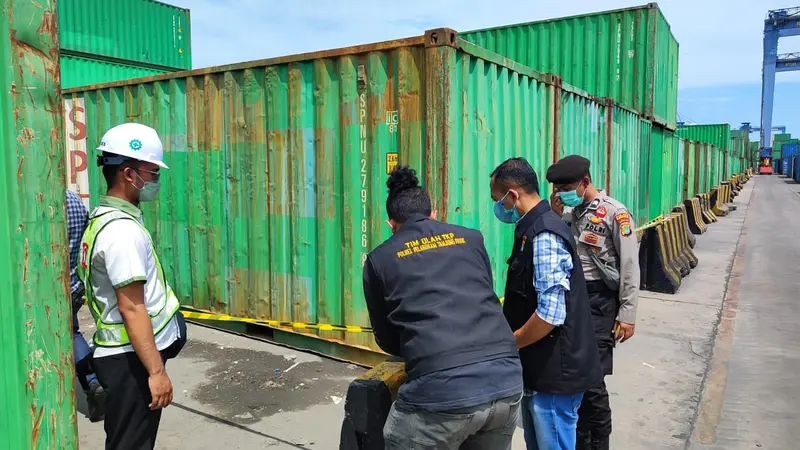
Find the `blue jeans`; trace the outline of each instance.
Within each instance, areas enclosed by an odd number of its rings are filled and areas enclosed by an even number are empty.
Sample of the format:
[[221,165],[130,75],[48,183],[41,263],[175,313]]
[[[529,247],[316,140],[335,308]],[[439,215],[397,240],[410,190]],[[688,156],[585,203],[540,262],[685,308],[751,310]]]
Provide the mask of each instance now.
[[568,395],[562,395],[533,392],[526,390],[522,406],[522,419],[527,450],[574,450],[576,445],[576,429],[578,418],[578,410],[582,401],[583,393]]

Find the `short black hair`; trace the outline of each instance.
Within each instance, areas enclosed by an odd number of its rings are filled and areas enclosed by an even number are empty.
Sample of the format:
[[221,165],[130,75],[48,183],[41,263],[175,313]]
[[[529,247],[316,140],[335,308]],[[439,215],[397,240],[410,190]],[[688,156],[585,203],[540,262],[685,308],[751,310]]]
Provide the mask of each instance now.
[[429,217],[432,211],[432,206],[430,198],[423,188],[419,185],[419,181],[414,170],[406,166],[398,166],[390,175],[386,184],[389,191],[386,203],[387,214],[390,219],[398,223],[404,223],[412,216],[417,214]]
[[520,188],[527,193],[539,195],[539,181],[536,173],[528,161],[520,157],[515,157],[508,159],[495,168],[490,177],[497,183],[506,188]]

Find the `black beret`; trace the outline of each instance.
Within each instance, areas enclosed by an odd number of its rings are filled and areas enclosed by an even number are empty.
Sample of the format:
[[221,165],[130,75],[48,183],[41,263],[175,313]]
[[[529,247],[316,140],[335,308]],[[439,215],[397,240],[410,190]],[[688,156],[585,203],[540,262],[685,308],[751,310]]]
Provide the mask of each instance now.
[[554,184],[569,184],[579,181],[589,173],[590,161],[582,156],[576,155],[570,155],[561,159],[549,167],[546,174],[547,181]]

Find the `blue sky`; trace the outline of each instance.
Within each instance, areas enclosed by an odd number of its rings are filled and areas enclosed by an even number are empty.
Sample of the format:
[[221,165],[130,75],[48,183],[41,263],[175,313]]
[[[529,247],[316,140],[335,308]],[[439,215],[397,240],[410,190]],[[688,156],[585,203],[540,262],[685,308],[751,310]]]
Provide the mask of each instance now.
[[[422,34],[426,29],[444,26],[466,30],[645,4],[647,0],[567,0],[559,2],[536,0],[405,0],[398,1],[352,0],[301,0],[297,1],[255,0],[165,0],[191,10],[193,63],[196,68],[366,43]],[[750,121],[755,126],[760,123],[762,40],[763,21],[767,10],[800,5],[800,0],[720,0],[661,0],[659,4],[680,44],[679,119],[699,123],[729,123],[737,129],[741,122]],[[773,124],[788,126],[788,131],[800,136],[800,73],[778,74]],[[778,53],[800,51],[800,37],[781,40]]]

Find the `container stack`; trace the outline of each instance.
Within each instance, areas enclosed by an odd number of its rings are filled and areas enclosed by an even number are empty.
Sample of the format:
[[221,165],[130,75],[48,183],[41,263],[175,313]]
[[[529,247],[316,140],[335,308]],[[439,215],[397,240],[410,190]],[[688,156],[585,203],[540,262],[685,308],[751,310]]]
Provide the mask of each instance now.
[[[162,182],[160,200],[147,208],[144,216],[164,259],[172,262],[166,269],[179,297],[197,308],[243,317],[310,323],[369,326],[369,318],[361,294],[361,269],[367,253],[391,235],[385,224],[386,176],[399,162],[417,170],[442,220],[479,229],[485,238],[498,290],[502,293],[509,250],[508,227],[497,221],[488,205],[486,179],[499,162],[516,155],[527,158],[542,178],[548,167],[563,155],[580,154],[592,160],[592,181],[628,207],[636,225],[666,233],[660,244],[676,239],[675,248],[688,252],[689,235],[680,229],[686,214],[680,212],[703,201],[705,217],[712,217],[710,207],[721,209],[733,194],[721,185],[743,171],[732,148],[747,147],[747,140],[733,144],[729,125],[693,135],[676,133],[678,44],[658,6],[651,4],[641,7],[463,33],[445,28],[430,30],[424,35],[393,41],[65,90],[66,101],[86,106],[85,132],[75,145],[82,148],[97,141],[116,118],[132,116],[155,126],[168,148],[164,161],[172,168]],[[378,349],[370,334],[319,330],[313,347],[327,353],[340,351],[321,347],[333,342],[360,349]],[[96,199],[103,186],[97,168],[92,165],[72,179],[86,198]],[[658,239],[648,239],[642,252],[657,252]],[[541,194],[548,198],[551,186],[542,181]]]
[[60,0],[58,6],[61,75],[62,89],[74,87],[156,75],[169,72],[191,69],[190,19],[188,10],[152,0]]

